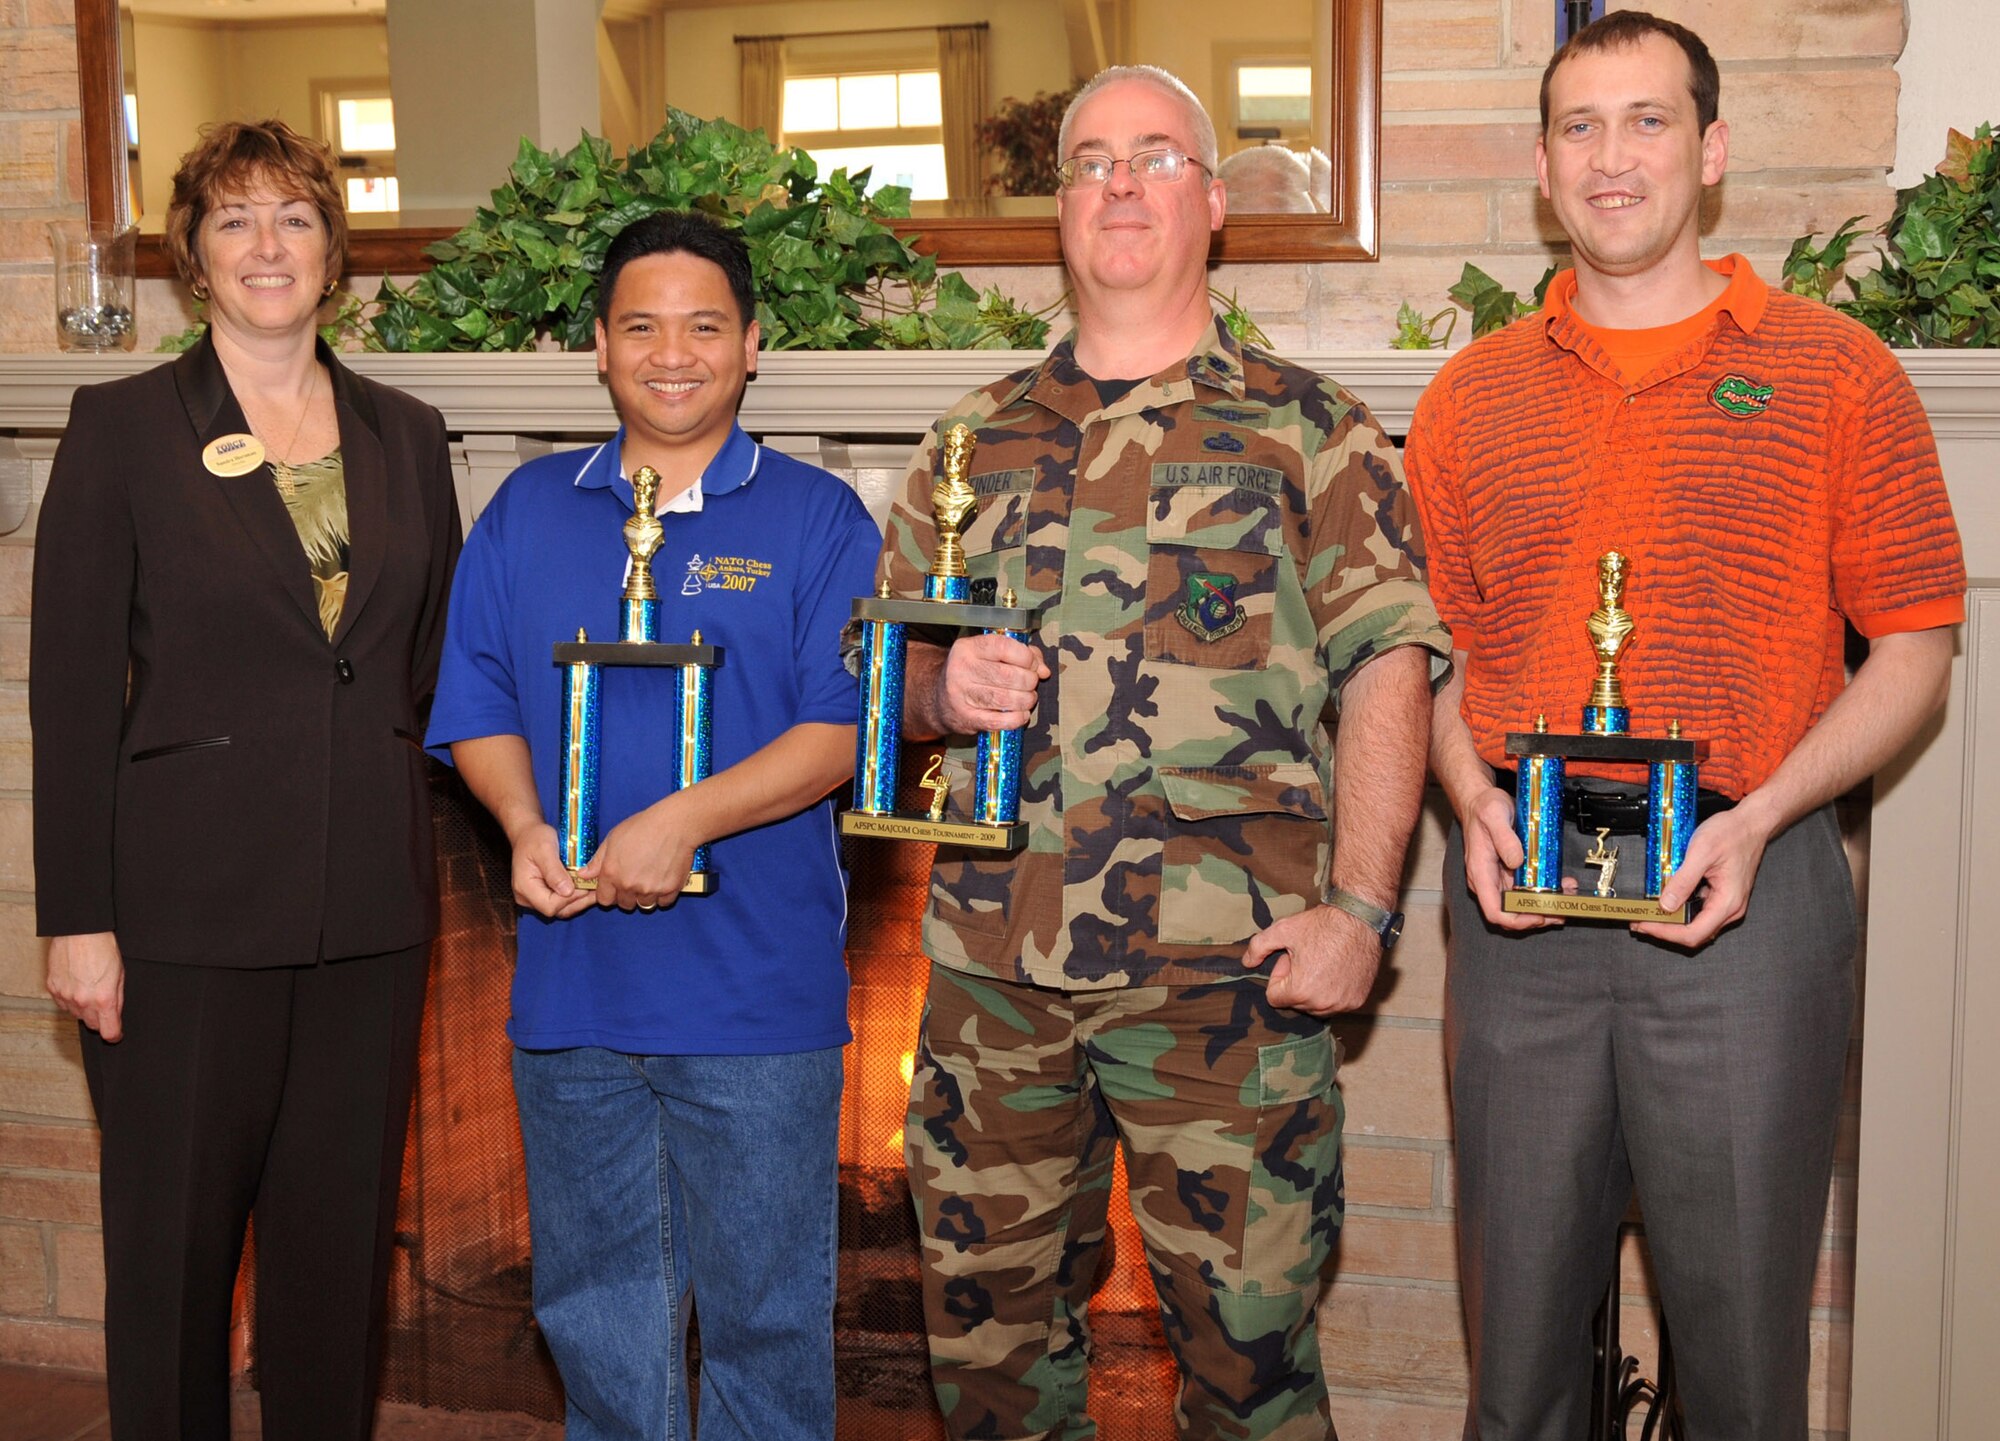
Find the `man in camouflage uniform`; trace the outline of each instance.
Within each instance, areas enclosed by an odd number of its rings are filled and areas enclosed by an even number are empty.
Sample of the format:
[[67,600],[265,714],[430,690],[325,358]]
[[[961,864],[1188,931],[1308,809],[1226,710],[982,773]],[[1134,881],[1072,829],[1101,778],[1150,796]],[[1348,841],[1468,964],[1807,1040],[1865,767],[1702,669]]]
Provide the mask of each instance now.
[[1063,123],[1061,224],[1080,325],[1043,364],[966,397],[926,440],[891,517],[878,579],[916,595],[936,541],[929,503],[943,430],[964,421],[978,436],[970,477],[982,503],[963,534],[975,602],[1010,590],[1045,616],[1029,645],[992,635],[910,650],[906,731],[951,738],[952,811],[968,811],[972,735],[1026,725],[1021,814],[1031,827],[1025,852],[994,858],[940,846],[922,936],[933,963],[905,1144],[921,1224],[934,1383],[953,1436],[1087,1438],[1085,1315],[1105,1225],[1115,1143],[1124,1141],[1130,1195],[1183,1381],[1175,1416],[1185,1437],[1324,1438],[1332,1434],[1313,1318],[1342,1203],[1335,1051],[1324,1016],[1362,1004],[1378,968],[1422,787],[1430,684],[1449,648],[1423,585],[1415,522],[1390,445],[1352,397],[1317,376],[1236,343],[1209,309],[1204,259],[1225,212],[1212,128],[1191,93],[1164,72],[1124,67],[1086,86]]

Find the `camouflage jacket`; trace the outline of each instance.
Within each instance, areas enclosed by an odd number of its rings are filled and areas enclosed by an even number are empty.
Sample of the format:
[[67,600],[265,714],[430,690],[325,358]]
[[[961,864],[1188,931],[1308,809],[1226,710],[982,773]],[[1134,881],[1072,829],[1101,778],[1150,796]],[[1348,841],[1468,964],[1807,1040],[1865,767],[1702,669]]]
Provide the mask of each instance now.
[[[919,596],[936,537],[929,503],[944,430],[963,420],[978,438],[969,473],[980,502],[962,537],[976,603],[1013,588],[1021,606],[1045,606],[1036,643],[1051,671],[1025,738],[1021,814],[1031,828],[1026,850],[1008,856],[939,847],[922,934],[927,955],[964,971],[1068,989],[1196,983],[1239,974],[1242,943],[1268,923],[1318,902],[1329,877],[1332,718],[1341,684],[1367,659],[1411,643],[1448,658],[1450,645],[1424,587],[1420,532],[1393,447],[1355,398],[1318,375],[1237,343],[1219,323],[1190,357],[1104,406],[1065,339],[1043,363],[966,396],[926,437],[890,515],[877,577],[900,596]],[[970,814],[972,742],[958,737],[947,755],[952,815]]]

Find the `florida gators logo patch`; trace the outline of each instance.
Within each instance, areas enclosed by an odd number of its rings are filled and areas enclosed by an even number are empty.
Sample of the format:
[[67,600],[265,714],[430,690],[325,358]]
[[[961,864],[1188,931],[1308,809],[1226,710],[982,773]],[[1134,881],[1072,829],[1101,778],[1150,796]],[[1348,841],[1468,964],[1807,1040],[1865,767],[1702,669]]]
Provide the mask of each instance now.
[[1759,385],[1744,376],[1732,373],[1719,380],[1708,395],[1711,403],[1724,414],[1738,418],[1747,418],[1760,415],[1768,409],[1775,392],[1775,386]]
[[1184,602],[1175,613],[1175,619],[1200,641],[1212,642],[1233,634],[1245,625],[1247,618],[1236,598],[1236,579],[1225,575],[1198,571],[1187,575]]

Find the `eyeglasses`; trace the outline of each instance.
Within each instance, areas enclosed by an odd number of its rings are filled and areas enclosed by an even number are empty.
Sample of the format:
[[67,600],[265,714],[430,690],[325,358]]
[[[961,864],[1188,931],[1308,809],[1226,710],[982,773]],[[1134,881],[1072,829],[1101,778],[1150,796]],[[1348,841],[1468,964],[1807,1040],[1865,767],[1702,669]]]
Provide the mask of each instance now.
[[1124,160],[1105,155],[1083,154],[1073,156],[1056,167],[1056,175],[1064,189],[1103,185],[1109,182],[1119,164],[1125,164],[1133,180],[1139,183],[1171,183],[1179,181],[1190,164],[1209,172],[1206,164],[1175,149],[1160,148],[1141,151]]

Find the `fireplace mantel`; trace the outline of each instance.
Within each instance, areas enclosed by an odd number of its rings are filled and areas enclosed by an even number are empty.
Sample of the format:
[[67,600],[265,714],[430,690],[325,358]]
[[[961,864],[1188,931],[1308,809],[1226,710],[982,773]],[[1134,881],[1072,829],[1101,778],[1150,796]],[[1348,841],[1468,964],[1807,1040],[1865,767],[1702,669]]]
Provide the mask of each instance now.
[[[1034,360],[1038,353],[1017,351],[833,352],[788,351],[762,354],[757,378],[747,390],[742,416],[746,428],[760,435],[916,436],[964,392]],[[348,355],[341,360],[360,373],[398,387],[439,408],[453,433],[586,434],[606,432],[614,423],[608,397],[588,353]],[[71,394],[77,387],[133,374],[171,359],[160,355],[0,354],[0,431],[59,431],[65,423]],[[1917,386],[1939,436],[2000,439],[2000,352],[1906,351],[1897,353]],[[1337,379],[1356,393],[1391,431],[1404,431],[1417,398],[1446,358],[1444,353],[1376,350],[1299,354],[1293,359]]]
[[[754,434],[916,437],[965,392],[1037,359],[1040,352],[988,351],[942,352],[771,352],[759,356],[759,375],[747,390],[741,420]],[[341,359],[356,371],[397,387],[439,408],[453,433],[600,434],[615,425],[607,393],[588,353],[488,355],[345,355]],[[60,430],[75,387],[140,372],[170,356],[0,355],[0,430]],[[1300,361],[1342,379],[1397,431],[1407,425],[1410,408],[1443,359],[1435,354],[1382,351],[1300,356]]]
[[[2000,968],[1991,964],[2000,927],[2000,834],[2000,352],[1899,352],[1936,431],[1973,581],[1948,707],[1924,740],[1877,778],[1872,819],[1853,1339],[1851,1434],[1858,1439],[1947,1436],[1952,1418],[1984,1413],[1979,1383],[2000,1339],[2000,1305],[1989,1282],[2000,1270],[2000,1133],[1991,1125],[1986,1098],[2000,1094],[2000,1049],[1981,1039],[2000,1032]],[[746,396],[742,420],[753,435],[843,469],[877,506],[911,444],[956,397],[1033,359],[1032,354],[993,352],[767,353]],[[556,443],[602,437],[614,424],[607,396],[588,354],[344,356],[358,370],[438,406],[455,438],[468,515],[520,458]],[[75,388],[162,364],[165,356],[0,355],[0,456],[30,459],[38,492]],[[1400,434],[1443,355],[1369,350],[1296,356],[1352,388],[1390,431]],[[31,519],[0,545],[33,545]]]

